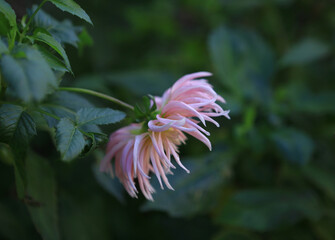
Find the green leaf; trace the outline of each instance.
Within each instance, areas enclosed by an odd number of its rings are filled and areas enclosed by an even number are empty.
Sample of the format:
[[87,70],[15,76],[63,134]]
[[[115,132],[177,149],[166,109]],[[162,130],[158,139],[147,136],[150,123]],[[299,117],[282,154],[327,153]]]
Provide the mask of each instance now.
[[0,12],[0,36],[4,36],[7,37],[10,31],[11,26],[10,28],[9,22],[4,14]]
[[219,27],[212,32],[209,38],[208,44],[211,57],[215,72],[220,78],[221,82],[238,96],[255,100],[263,104],[267,104],[271,96],[270,80],[274,71],[274,57],[272,51],[262,38],[255,33],[247,30],[232,29],[225,27]]
[[3,53],[7,53],[8,52],[8,48],[6,44],[1,40],[1,37],[0,40],[0,58]]
[[284,66],[295,65],[299,65],[310,63],[318,60],[330,53],[330,47],[323,43],[318,40],[314,39],[306,38],[308,39],[305,39],[293,46],[287,52],[282,58],[280,63]]
[[55,56],[48,50],[42,46],[36,45],[37,48],[44,58],[50,67],[51,68],[58,71],[63,72],[69,72],[70,70],[64,63],[64,62],[59,59],[59,58]]
[[[31,47],[25,45],[18,48],[15,52],[18,57],[16,57],[9,55],[4,55],[1,60],[0,65],[4,79],[8,85],[8,93],[15,98],[19,98],[25,102],[36,101],[40,101],[48,94],[57,87],[57,81],[51,69],[39,51]],[[21,53],[25,56],[24,58]]]
[[14,170],[18,196],[23,199],[25,193],[26,179],[24,167],[24,162],[25,152],[28,145],[29,141],[32,136],[36,135],[36,128],[35,123],[30,115],[20,106],[7,104],[3,104],[0,108],[0,141],[7,142],[13,148],[14,158]]
[[53,49],[64,59],[66,67],[67,67],[70,72],[71,72],[71,68],[69,60],[67,55],[65,51],[59,42],[56,41],[53,37],[48,35],[41,32],[37,32],[34,36],[34,38],[35,40],[43,42],[49,46]]
[[82,55],[83,53],[84,48],[88,46],[93,46],[93,40],[91,36],[89,34],[85,28],[84,28],[80,34],[79,35],[79,40],[78,47],[79,55]]
[[301,113],[313,114],[322,115],[335,112],[335,104],[334,106],[335,99],[335,95],[334,91],[330,90],[324,90],[318,93],[308,88],[304,83],[300,84],[294,83],[285,87],[283,94],[283,98],[285,102],[284,106],[289,107],[288,111],[293,111]]
[[81,108],[77,113],[77,120],[79,125],[88,125],[92,124],[101,125],[115,123],[122,120],[125,116],[125,115],[122,111],[115,110],[108,108]]
[[29,141],[32,136],[36,135],[36,127],[34,122],[31,116],[20,106],[8,104],[3,104],[0,108],[0,140],[16,146],[24,148],[28,145]]
[[61,154],[61,158],[65,161],[69,161],[73,159],[79,155],[81,153],[85,146],[85,141],[84,136],[80,131],[73,121],[72,121],[68,119],[64,118],[59,121],[59,122],[56,129],[56,136],[57,148],[60,152]]
[[53,169],[50,165],[47,160],[40,157],[34,154],[30,154],[27,160],[26,166],[27,178],[28,183],[27,188],[28,198],[26,198],[26,203],[31,216],[35,226],[44,239],[49,240],[56,240],[60,239],[59,227],[58,224],[57,199],[56,190],[57,192],[56,181]]
[[4,0],[0,0],[0,12],[2,12],[8,20],[10,24],[11,28],[12,27],[16,26],[16,16],[14,11],[8,3]]
[[[56,40],[62,44],[66,43],[72,45],[76,47],[79,40],[78,35],[80,32],[82,28],[80,27],[73,26],[73,25],[70,20],[65,20],[61,22],[55,19],[51,16],[42,10],[38,10],[40,11],[35,15],[35,17],[33,20],[35,26],[48,31]],[[37,6],[33,6],[33,8],[29,11],[30,15],[36,10]]]
[[160,190],[158,182],[152,179],[153,186],[157,193],[153,195],[154,201],[145,203],[141,209],[145,211],[152,210],[158,210],[167,212],[170,216],[177,217],[193,216],[193,215],[202,213],[211,210],[217,202],[219,193],[217,189],[223,186],[227,182],[231,175],[231,163],[232,159],[229,154],[212,154],[210,157],[206,158],[183,160],[183,164],[190,170],[190,174],[188,174],[182,169],[178,167],[174,172],[174,176],[170,179],[170,183],[175,190],[176,191],[166,190]]
[[314,194],[310,192],[293,191],[274,189],[263,189],[261,190],[246,190],[240,191],[233,195],[224,206],[217,219],[217,221],[223,224],[231,226],[244,228],[257,231],[268,231],[282,227],[292,225],[305,218],[316,222],[321,216],[322,210],[318,200]]
[[89,23],[93,25],[93,24],[90,18],[87,14],[77,3],[72,0],[48,0],[51,2],[57,7],[62,10],[70,13],[83,19]]
[[311,158],[312,154],[314,150],[314,144],[311,138],[307,135],[299,130],[286,128],[288,129],[281,129],[273,133],[272,138],[276,145],[278,151],[284,159],[296,164],[303,165],[307,164]]
[[330,171],[322,168],[314,164],[315,165],[309,165],[305,167],[302,169],[303,173],[310,182],[325,193],[325,194],[333,200],[335,200],[335,187],[334,189],[335,183],[335,178],[334,173]]
[[[94,107],[91,103],[84,98],[79,95],[73,93],[62,91],[57,91],[46,99],[40,106],[43,110],[53,114],[61,118],[68,118],[74,121],[76,120],[76,112],[80,109],[86,107]],[[46,115],[45,117],[50,127],[54,127],[58,121]],[[96,128],[91,131],[88,132],[99,132],[99,128]],[[90,125],[92,129],[93,125]]]

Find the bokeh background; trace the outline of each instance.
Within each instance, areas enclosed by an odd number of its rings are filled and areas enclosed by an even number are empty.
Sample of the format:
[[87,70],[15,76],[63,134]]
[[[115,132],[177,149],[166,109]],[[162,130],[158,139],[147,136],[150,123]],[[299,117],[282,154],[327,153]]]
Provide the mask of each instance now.
[[[69,163],[62,162],[48,133],[41,129],[31,144],[36,158],[46,158],[53,166],[55,178],[47,184],[45,191],[56,189],[51,201],[56,201],[58,229],[49,228],[49,237],[60,235],[62,239],[80,240],[99,239],[207,239],[221,240],[296,239],[313,239],[330,240],[335,239],[335,79],[335,5],[333,0],[160,0],[126,1],[96,0],[92,1],[76,0],[90,16],[95,26],[84,25],[91,37],[85,36],[85,46],[80,46],[79,51],[71,45],[66,46],[75,76],[68,75],[63,81],[63,85],[89,88],[109,94],[132,104],[138,103],[145,94],[160,95],[182,75],[198,71],[211,71],[214,75],[209,80],[216,91],[226,99],[225,109],[231,109],[231,120],[219,117],[220,129],[209,124],[210,137],[213,147],[212,153],[202,144],[190,137],[186,145],[180,148],[181,158],[192,174],[177,169],[169,178],[176,191],[159,190],[157,180],[152,176],[152,181],[157,190],[154,203],[146,201],[142,195],[137,199],[131,199],[124,191],[118,181],[98,172],[97,165],[104,152],[103,147],[84,157]],[[25,203],[16,198],[13,169],[2,156],[0,163],[0,239],[42,239],[34,227],[29,215],[30,208],[44,208],[48,205],[31,202]],[[35,1],[8,1],[16,6],[17,13],[25,14],[26,7],[30,7]],[[60,20],[64,18],[63,14],[47,3],[43,9]],[[120,107],[94,98],[89,99],[97,106]],[[117,125],[102,129],[106,134],[129,122],[125,120]],[[37,172],[34,178],[42,183],[47,173]],[[82,26],[83,22],[65,14],[75,25]]]

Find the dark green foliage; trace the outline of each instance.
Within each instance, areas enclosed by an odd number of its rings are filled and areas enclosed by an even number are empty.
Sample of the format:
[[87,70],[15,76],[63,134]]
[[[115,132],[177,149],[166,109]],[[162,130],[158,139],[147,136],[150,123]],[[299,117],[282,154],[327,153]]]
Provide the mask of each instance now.
[[27,179],[28,183],[27,187],[27,191],[26,204],[33,221],[38,231],[44,239],[56,240],[60,239],[58,212],[57,185],[55,177],[53,168],[49,164],[47,159],[44,159],[34,154],[30,154],[30,155],[27,159],[26,165]]
[[314,144],[312,140],[305,134],[294,129],[282,129],[277,131],[273,133],[273,139],[278,149],[278,152],[282,155],[283,159],[287,160],[291,162],[303,165],[306,165],[311,158],[314,148]]
[[0,131],[1,141],[6,142],[12,145],[16,145],[22,147],[27,146],[29,141],[32,136],[36,134],[36,128],[35,123],[29,114],[25,110],[23,107],[15,105],[5,104],[0,107]]
[[169,215],[173,217],[192,216],[210,211],[217,203],[216,200],[220,193],[217,189],[224,187],[231,176],[231,168],[232,158],[226,154],[216,154],[206,158],[205,157],[197,159],[184,159],[183,163],[188,170],[190,170],[190,174],[188,174],[182,169],[174,170],[175,176],[170,176],[169,180],[174,188],[174,192],[167,189],[163,190],[159,190],[159,186],[158,181],[154,180],[154,186],[157,192],[154,196],[154,202],[148,202],[141,208],[146,211],[155,210],[166,211]]
[[26,183],[26,175],[24,167],[24,160],[26,149],[32,136],[36,135],[36,126],[34,121],[30,115],[20,106],[13,105],[7,104],[3,104],[0,109],[0,142],[4,142],[9,144],[12,148],[14,152],[14,162],[13,162],[18,196],[22,199],[25,193]]
[[[335,134],[334,53],[335,5],[330,0],[310,1],[286,0],[193,0],[109,1],[105,0],[87,1],[82,0],[50,1],[36,14],[24,36],[21,34],[37,6],[28,6],[27,16],[19,19],[9,5],[20,5],[18,0],[0,1],[0,239],[103,239],[148,239],[283,240],[335,240],[335,162]],[[150,180],[156,190],[153,202],[147,202],[139,192],[139,199],[130,199],[118,179],[99,171],[99,162],[104,155],[108,134],[134,121],[143,122],[153,118],[157,112],[152,108],[150,97],[140,100],[143,95],[159,96],[181,76],[196,71],[210,71],[214,75],[207,80],[227,102],[222,108],[231,110],[231,120],[217,118],[220,129],[208,123],[206,128],[211,134],[209,138],[213,146],[213,153],[191,136],[179,149],[181,161],[192,171],[189,175],[172,160],[176,168],[168,178],[175,190],[161,190],[154,174]],[[117,122],[125,116],[115,109],[115,105],[96,98],[57,90],[60,85],[87,88],[108,94],[136,106],[136,117],[133,113],[125,121]],[[83,9],[90,14],[96,26],[77,26],[81,19],[92,22]]]
[[330,48],[325,44],[319,41],[312,39],[304,39],[303,41],[295,45],[285,53],[286,54],[282,57],[281,64],[285,66],[304,64],[310,63],[317,60],[322,58],[330,52]]
[[[121,184],[118,179],[114,178],[111,178],[111,176],[100,171],[99,166],[93,166],[92,170],[93,170],[94,175],[99,183],[100,183],[101,187],[111,194],[112,195],[122,203],[125,203],[125,192],[122,185]],[[100,153],[99,157],[103,157]]]
[[252,230],[261,231],[270,231],[280,227],[292,225],[304,218],[314,221],[319,220],[322,213],[322,207],[312,192],[299,192],[290,190],[270,189],[260,189],[258,190],[246,190],[238,192],[232,196],[225,205],[217,219],[218,222],[232,226],[241,227]]
[[[40,53],[34,48],[27,46],[21,46],[15,49],[14,55],[4,55],[1,60],[0,64],[4,78],[8,85],[8,94],[25,102],[36,101],[40,101],[48,94],[57,87],[57,81],[51,69]],[[16,53],[18,57],[14,57]]]
[[246,30],[238,30],[225,27],[220,27],[212,32],[209,39],[209,47],[213,63],[217,74],[220,74],[220,78],[224,85],[228,87],[236,96],[243,97],[261,102],[268,102],[270,98],[270,82],[274,69],[274,58],[271,50],[260,36],[253,32]]

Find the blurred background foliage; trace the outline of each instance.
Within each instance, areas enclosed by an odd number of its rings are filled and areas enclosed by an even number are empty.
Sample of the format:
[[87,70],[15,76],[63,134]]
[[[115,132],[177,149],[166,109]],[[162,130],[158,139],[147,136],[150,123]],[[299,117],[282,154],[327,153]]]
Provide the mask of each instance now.
[[[96,167],[103,154],[103,148],[70,163],[61,162],[48,132],[43,129],[38,129],[38,138],[32,139],[30,156],[26,163],[28,190],[39,202],[27,199],[23,202],[16,197],[13,168],[7,163],[11,157],[5,145],[0,145],[0,239],[43,239],[70,239],[212,239],[216,240],[299,239],[335,240],[335,137],[335,54],[335,3],[331,0],[184,0],[178,1],[168,0],[118,1],[98,0],[92,1],[76,0],[93,19],[94,27],[89,26],[80,34],[79,53],[72,45],[78,41],[72,38],[71,31],[77,31],[75,27],[63,37],[75,77],[67,74],[64,84],[101,91],[133,104],[146,94],[159,95],[183,74],[206,70],[214,73],[210,80],[216,91],[226,99],[225,109],[231,109],[231,120],[219,119],[221,127],[209,126],[214,150],[210,154],[205,146],[191,138],[181,149],[182,160],[191,171],[190,175],[178,168],[170,179],[176,191],[159,190],[156,179],[151,178],[157,190],[154,202],[148,202],[142,197],[133,200],[126,194],[118,181],[100,173]],[[9,1],[21,17],[36,1]],[[61,15],[50,3],[42,9],[57,18]],[[116,125],[102,129],[108,133],[127,123],[126,120]],[[89,98],[97,106],[109,106],[107,102]],[[75,25],[83,24],[69,15]]]

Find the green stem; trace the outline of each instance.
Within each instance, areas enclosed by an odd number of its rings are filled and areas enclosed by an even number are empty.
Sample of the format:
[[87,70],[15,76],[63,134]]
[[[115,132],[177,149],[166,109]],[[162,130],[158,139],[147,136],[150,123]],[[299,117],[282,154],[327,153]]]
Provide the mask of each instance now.
[[109,101],[113,102],[122,106],[128,108],[132,110],[134,110],[134,107],[120,100],[110,96],[91,90],[80,88],[62,87],[58,89],[61,91],[67,91],[83,93],[95,96]]
[[8,46],[9,50],[12,50],[15,45],[15,41],[16,37],[17,29],[15,26],[11,31],[9,35],[10,36],[9,40],[10,38]]
[[49,116],[57,120],[59,120],[61,119],[57,116],[53,114],[48,112],[41,109],[35,109],[36,111],[48,116]]
[[20,36],[19,42],[21,43],[27,32],[29,28],[29,26],[37,13],[48,0],[43,0],[42,2],[37,8],[29,19],[28,23],[27,24],[23,30],[22,34]]

